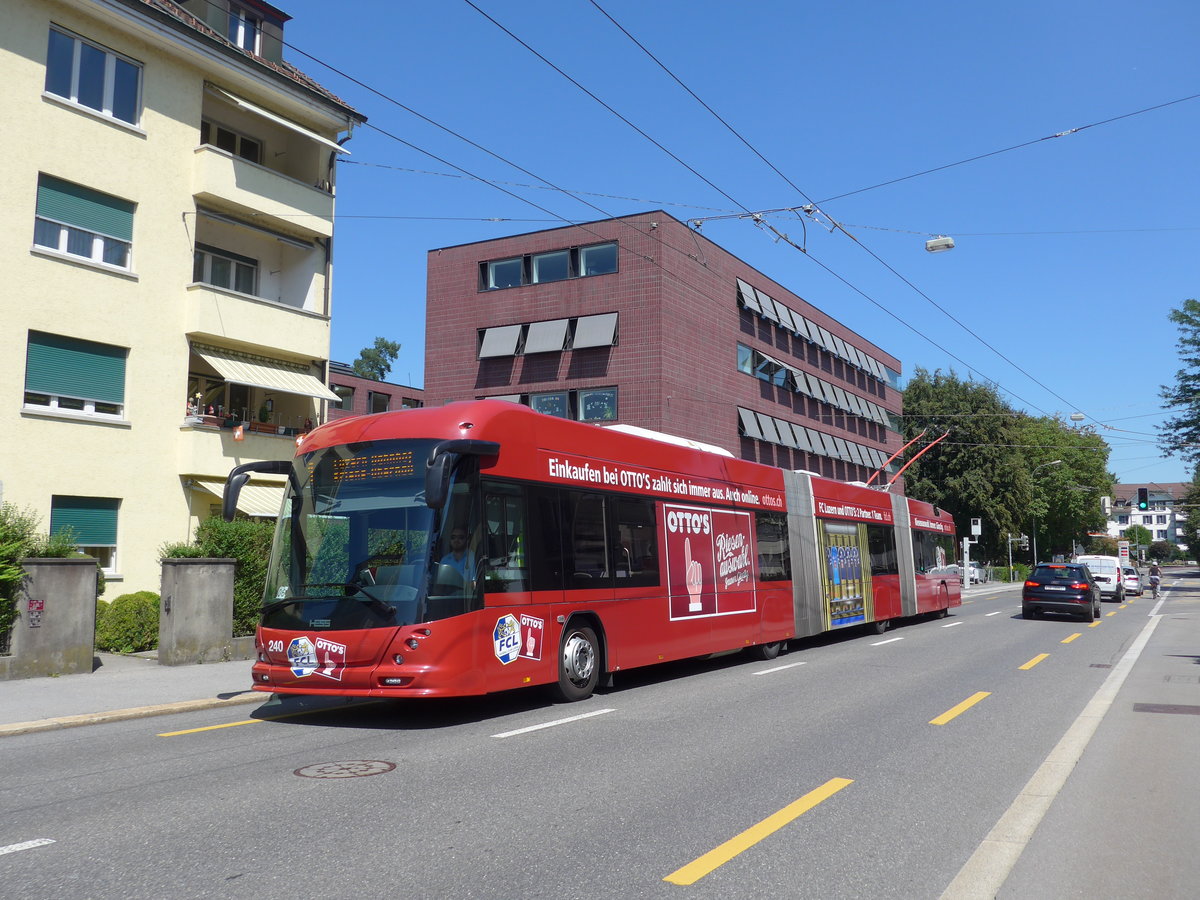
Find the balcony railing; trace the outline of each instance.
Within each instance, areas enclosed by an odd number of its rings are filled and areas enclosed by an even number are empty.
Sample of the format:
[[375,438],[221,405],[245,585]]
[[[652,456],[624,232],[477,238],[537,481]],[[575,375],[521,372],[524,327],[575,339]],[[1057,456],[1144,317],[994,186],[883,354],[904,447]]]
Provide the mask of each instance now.
[[310,186],[266,167],[245,160],[210,145],[202,145],[196,149],[192,192],[199,201],[217,206],[275,218],[274,224],[291,232],[302,232],[321,237],[330,237],[333,232],[334,197],[321,186]]

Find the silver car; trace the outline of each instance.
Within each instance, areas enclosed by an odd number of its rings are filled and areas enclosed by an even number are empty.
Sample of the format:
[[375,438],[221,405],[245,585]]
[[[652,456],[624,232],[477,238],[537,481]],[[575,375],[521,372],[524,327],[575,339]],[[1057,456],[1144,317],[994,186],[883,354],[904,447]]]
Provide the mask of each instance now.
[[1125,593],[1136,596],[1142,596],[1144,588],[1142,584],[1141,577],[1137,569],[1131,566],[1122,566],[1122,579],[1125,589]]

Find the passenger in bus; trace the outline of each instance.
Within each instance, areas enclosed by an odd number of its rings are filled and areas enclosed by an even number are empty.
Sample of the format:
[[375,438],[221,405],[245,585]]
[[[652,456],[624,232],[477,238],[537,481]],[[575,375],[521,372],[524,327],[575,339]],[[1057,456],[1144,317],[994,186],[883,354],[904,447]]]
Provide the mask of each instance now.
[[461,527],[454,527],[450,534],[450,551],[440,561],[442,565],[452,566],[462,577],[464,582],[474,581],[476,574],[476,563],[474,552],[468,547],[467,542],[468,535],[465,529]]

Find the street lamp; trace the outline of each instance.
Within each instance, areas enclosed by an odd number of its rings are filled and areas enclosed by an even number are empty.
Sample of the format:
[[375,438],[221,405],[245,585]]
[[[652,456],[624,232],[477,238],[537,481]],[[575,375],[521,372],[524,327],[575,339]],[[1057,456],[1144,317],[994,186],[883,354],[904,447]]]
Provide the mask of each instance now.
[[[1033,526],[1032,543],[1033,559],[1032,564],[1035,568],[1038,560],[1037,545],[1037,535],[1038,527],[1036,517],[1033,517]],[[1058,459],[1034,467],[1031,471],[1031,476],[1036,473],[1039,469],[1050,467],[1062,464],[1062,460]]]

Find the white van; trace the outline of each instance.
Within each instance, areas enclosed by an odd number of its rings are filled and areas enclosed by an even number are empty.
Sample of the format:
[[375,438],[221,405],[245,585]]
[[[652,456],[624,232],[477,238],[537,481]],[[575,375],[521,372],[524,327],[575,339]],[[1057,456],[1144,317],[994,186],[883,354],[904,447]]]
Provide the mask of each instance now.
[[1121,563],[1118,557],[1099,555],[1083,555],[1075,557],[1074,562],[1087,565],[1100,588],[1102,599],[1112,598],[1122,603],[1125,598],[1125,589],[1123,580]]

